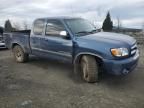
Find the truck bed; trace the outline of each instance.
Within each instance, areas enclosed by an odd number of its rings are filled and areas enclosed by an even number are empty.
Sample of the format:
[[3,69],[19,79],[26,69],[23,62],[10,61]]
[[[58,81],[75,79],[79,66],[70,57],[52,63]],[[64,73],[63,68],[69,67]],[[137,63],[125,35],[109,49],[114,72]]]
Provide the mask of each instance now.
[[30,32],[32,31],[28,30],[23,30],[19,31],[14,31],[10,33],[4,33],[4,36],[6,47],[10,49],[13,47],[14,43],[16,43],[22,46],[23,46],[23,48],[26,52],[30,52]]

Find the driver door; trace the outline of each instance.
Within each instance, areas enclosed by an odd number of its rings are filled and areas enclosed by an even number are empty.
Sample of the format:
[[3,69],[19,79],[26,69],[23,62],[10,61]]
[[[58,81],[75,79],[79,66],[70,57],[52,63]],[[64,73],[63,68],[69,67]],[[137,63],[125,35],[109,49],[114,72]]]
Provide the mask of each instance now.
[[72,49],[73,47],[72,48],[73,43],[72,45],[72,40],[69,38],[65,38],[62,36],[60,34],[61,31],[66,31],[65,27],[61,21],[59,20],[55,20],[51,19],[53,20],[48,20],[46,26],[45,32],[45,36],[41,37],[40,44],[42,50],[44,55],[49,57],[52,58],[56,59],[65,60],[72,61]]

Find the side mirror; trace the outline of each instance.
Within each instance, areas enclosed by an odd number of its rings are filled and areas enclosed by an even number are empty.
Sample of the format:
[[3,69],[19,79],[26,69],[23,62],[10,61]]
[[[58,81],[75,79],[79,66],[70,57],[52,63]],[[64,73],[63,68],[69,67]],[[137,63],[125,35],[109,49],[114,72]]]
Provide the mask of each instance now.
[[67,36],[67,32],[65,31],[61,31],[60,34],[60,36],[66,37]]
[[61,37],[62,35],[62,38],[66,39],[70,39],[70,37],[69,37],[67,32],[65,31],[61,31],[60,34]]

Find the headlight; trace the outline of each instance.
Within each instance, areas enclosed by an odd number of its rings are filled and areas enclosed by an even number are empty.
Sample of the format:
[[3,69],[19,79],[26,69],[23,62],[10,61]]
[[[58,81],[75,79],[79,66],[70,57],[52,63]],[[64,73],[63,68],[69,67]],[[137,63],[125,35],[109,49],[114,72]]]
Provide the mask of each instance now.
[[129,53],[127,48],[112,48],[111,51],[112,55],[117,57],[121,57],[128,56]]

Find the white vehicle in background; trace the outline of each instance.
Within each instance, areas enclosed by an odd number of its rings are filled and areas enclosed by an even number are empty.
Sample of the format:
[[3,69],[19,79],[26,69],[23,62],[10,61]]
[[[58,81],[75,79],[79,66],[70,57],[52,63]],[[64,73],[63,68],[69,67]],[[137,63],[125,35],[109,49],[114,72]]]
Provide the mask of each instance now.
[[0,49],[5,48],[6,48],[5,45],[5,43],[2,35],[0,35]]

